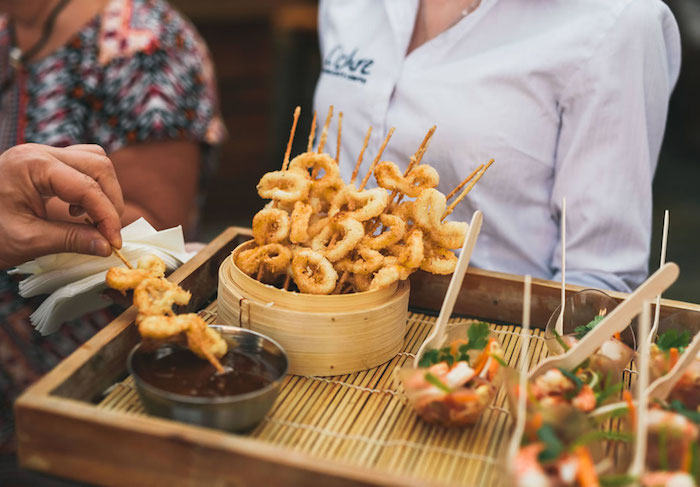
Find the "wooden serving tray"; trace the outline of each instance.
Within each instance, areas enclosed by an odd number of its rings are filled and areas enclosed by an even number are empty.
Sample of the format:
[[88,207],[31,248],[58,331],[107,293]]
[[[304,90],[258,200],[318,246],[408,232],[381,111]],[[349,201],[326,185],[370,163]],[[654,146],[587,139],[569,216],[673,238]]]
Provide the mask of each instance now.
[[[107,485],[288,485],[297,486],[404,485],[497,485],[500,478],[500,455],[509,438],[511,421],[502,391],[474,428],[448,429],[426,425],[410,410],[393,380],[393,370],[412,358],[435,320],[429,315],[439,309],[450,278],[419,273],[412,277],[411,308],[417,313],[410,313],[403,351],[389,363],[360,373],[329,378],[291,376],[286,379],[277,402],[264,422],[248,435],[237,435],[146,416],[125,369],[126,356],[138,339],[133,323],[135,308],[126,311],[24,393],[15,404],[20,466],[78,480]],[[464,281],[454,313],[492,322],[511,364],[519,359],[522,277],[471,269]],[[188,311],[200,311],[210,322],[215,319],[217,272],[220,264],[238,244],[251,237],[249,230],[232,227],[221,234],[193,259],[169,276],[194,295]],[[532,291],[532,323],[542,329],[561,298],[558,283],[534,279]],[[534,365],[546,355],[541,330],[536,330],[529,363]],[[700,306],[662,300],[662,316],[681,310],[700,311]],[[624,294],[610,293],[615,299],[623,299]],[[570,294],[583,288],[568,286]],[[626,372],[629,384],[631,371]]]

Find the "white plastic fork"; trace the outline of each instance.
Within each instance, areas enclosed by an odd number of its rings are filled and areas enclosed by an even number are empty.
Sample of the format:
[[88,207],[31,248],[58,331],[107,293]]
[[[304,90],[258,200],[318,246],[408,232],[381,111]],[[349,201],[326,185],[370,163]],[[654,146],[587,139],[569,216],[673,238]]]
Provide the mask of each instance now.
[[624,330],[630,321],[641,311],[644,301],[649,300],[666,290],[678,278],[679,268],[675,263],[667,263],[658,270],[642,284],[610,313],[577,344],[564,354],[550,358],[540,363],[538,367],[530,373],[530,380],[553,368],[561,368],[565,370],[571,370],[590,356],[615,334]]
[[423,355],[428,348],[439,348],[442,344],[445,338],[446,326],[453,310],[466,272],[469,264],[470,258],[480,231],[483,217],[481,212],[477,210],[472,217],[465,240],[462,247],[460,256],[453,274],[438,317],[431,333],[422,344],[417,353],[414,362],[414,367],[417,367]]

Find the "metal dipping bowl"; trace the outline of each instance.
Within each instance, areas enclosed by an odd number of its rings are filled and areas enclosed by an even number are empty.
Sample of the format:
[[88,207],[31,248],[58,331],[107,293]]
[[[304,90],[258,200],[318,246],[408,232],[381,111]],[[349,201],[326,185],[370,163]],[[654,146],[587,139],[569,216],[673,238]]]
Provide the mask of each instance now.
[[[261,389],[237,395],[217,397],[195,397],[173,393],[157,388],[143,380],[135,371],[133,365],[134,356],[140,351],[141,343],[137,344],[130,353],[127,360],[128,372],[133,376],[136,387],[145,409],[149,414],[193,424],[235,432],[242,432],[254,428],[265,416],[272,406],[278,394],[281,383],[287,373],[289,363],[286,352],[277,342],[257,332],[231,326],[209,325],[220,332],[231,350],[235,349],[250,355],[263,355],[263,359],[275,373],[274,381]],[[176,347],[176,345],[165,345],[158,350]]]

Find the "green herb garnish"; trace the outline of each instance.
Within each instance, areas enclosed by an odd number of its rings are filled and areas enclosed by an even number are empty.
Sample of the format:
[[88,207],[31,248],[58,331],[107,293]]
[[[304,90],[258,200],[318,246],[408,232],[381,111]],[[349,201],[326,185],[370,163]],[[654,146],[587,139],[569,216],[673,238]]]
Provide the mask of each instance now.
[[429,372],[425,373],[425,380],[439,389],[448,394],[452,392],[452,389],[445,384],[437,377],[433,374]]
[[492,358],[502,366],[504,367],[508,367],[508,363],[501,357],[498,355],[494,353],[491,353],[490,356]]
[[600,323],[605,317],[604,315],[597,316],[587,324],[585,325],[578,326],[575,328],[575,332],[579,340],[583,338],[583,337]]
[[625,474],[611,474],[609,475],[599,476],[599,482],[602,487],[618,487],[632,485],[638,485],[639,483],[637,478],[633,476]]
[[604,403],[608,399],[614,395],[619,393],[623,386],[622,381],[615,384],[608,385],[612,380],[612,373],[608,372],[607,376],[602,389],[596,396],[596,407],[597,407]]
[[700,412],[691,410],[686,408],[683,403],[678,400],[673,400],[670,404],[670,409],[681,415],[685,417],[696,424],[700,424]]
[[596,441],[604,440],[620,442],[630,442],[633,440],[634,436],[630,434],[611,431],[594,430],[584,434],[581,436],[573,443],[572,448],[578,446],[586,445]]
[[567,399],[575,397],[581,390],[583,386],[582,380],[574,374],[562,368],[559,368],[560,372],[567,378],[573,382],[575,386],[575,390],[567,395],[572,396]]
[[563,443],[559,440],[553,427],[547,423],[538,428],[537,435],[540,441],[544,443],[545,449],[540,452],[537,459],[541,462],[545,462],[554,460],[560,456],[564,449]]
[[439,357],[439,350],[435,349],[432,349],[425,352],[425,353],[419,362],[419,367],[425,368],[429,367],[437,362]]
[[673,329],[671,329],[658,336],[656,344],[660,350],[668,353],[672,348],[677,348],[681,354],[690,343],[691,338],[690,334],[686,329],[681,333]]
[[465,351],[472,350],[482,350],[487,346],[490,332],[489,324],[483,322],[479,322],[472,325],[467,331],[468,343],[463,346],[466,347]]
[[570,346],[566,344],[559,333],[554,328],[553,332],[556,340],[566,353],[568,350],[569,352]]

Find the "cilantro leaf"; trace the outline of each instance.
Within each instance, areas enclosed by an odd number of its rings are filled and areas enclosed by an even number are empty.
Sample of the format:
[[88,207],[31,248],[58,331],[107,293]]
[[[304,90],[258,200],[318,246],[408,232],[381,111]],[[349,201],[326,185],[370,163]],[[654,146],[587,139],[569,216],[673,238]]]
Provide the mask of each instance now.
[[490,332],[489,324],[482,322],[478,322],[469,327],[467,333],[468,343],[462,347],[466,347],[463,351],[460,346],[460,352],[464,353],[469,350],[482,350],[487,346]]
[[685,330],[681,333],[673,329],[671,329],[658,336],[657,342],[656,344],[661,351],[669,352],[671,348],[677,348],[681,354],[689,344],[691,337],[689,331]]
[[544,424],[538,429],[537,434],[540,441],[544,443],[545,449],[540,452],[537,459],[541,462],[545,462],[554,460],[560,456],[564,449],[564,446],[560,439],[558,438],[554,429],[550,424]]
[[419,362],[419,367],[427,368],[434,364],[438,362],[439,350],[435,349],[432,349],[425,352],[423,356]]
[[577,326],[574,330],[579,340],[583,338],[583,337],[600,323],[605,317],[605,315],[598,315],[586,325]]
[[691,410],[685,407],[685,405],[678,400],[673,400],[670,404],[670,408],[674,411],[690,420],[691,421],[697,424],[700,424],[700,412]]

